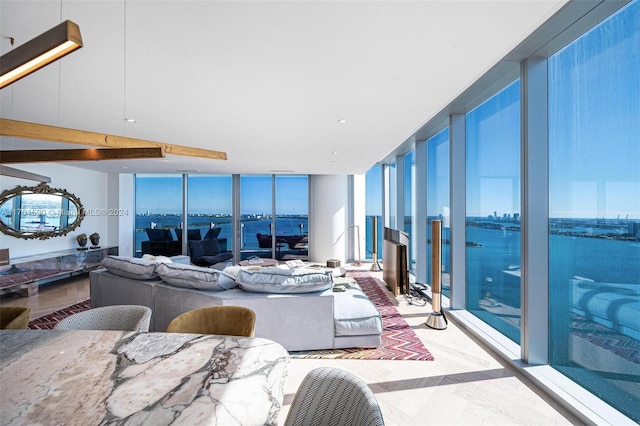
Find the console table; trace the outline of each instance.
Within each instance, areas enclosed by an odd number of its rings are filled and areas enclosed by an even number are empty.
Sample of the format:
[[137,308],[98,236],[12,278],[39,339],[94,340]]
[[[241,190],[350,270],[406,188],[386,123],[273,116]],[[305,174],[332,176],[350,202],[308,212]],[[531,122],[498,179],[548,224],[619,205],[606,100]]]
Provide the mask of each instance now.
[[192,425],[200,424],[275,425],[282,405],[289,360],[288,352],[277,343],[266,339],[229,336],[165,333],[143,333],[112,331],[2,330],[0,334],[0,406],[2,410],[0,424],[64,424],[105,425],[109,424]]
[[16,292],[24,296],[29,296],[37,294],[39,285],[53,281],[85,273],[100,267],[102,259],[110,255],[118,255],[118,246],[82,250],[72,249],[16,258],[11,259],[11,267],[7,266],[0,271],[0,295],[11,292]]

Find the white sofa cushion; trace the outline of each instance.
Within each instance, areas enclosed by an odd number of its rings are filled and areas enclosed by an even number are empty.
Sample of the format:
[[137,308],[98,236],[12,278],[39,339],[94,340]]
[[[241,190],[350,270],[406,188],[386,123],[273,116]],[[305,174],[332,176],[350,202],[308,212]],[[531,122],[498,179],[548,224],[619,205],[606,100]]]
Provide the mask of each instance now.
[[334,292],[334,306],[335,332],[336,336],[350,336],[355,335],[378,334],[382,334],[382,321],[380,313],[375,306],[370,300],[359,288],[352,287],[342,292]]
[[216,269],[176,263],[162,263],[157,266],[156,270],[159,277],[168,284],[180,287],[192,288],[213,291],[221,291],[237,287],[234,278],[222,271]]
[[307,293],[323,291],[329,289],[333,286],[333,275],[329,272],[321,272],[310,270],[299,268],[301,269],[290,270],[274,268],[270,268],[257,271],[242,270],[238,271],[236,282],[241,289],[248,292],[271,293]]
[[110,255],[102,260],[102,266],[110,272],[114,274],[127,278],[146,280],[157,278],[156,267],[158,263],[152,260],[142,259],[131,257]]

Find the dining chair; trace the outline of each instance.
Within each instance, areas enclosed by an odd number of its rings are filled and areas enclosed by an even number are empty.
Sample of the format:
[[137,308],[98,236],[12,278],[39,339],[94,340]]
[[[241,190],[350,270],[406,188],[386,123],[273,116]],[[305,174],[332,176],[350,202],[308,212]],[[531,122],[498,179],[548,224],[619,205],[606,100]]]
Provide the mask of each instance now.
[[112,306],[98,307],[73,314],[59,321],[54,327],[55,330],[110,330],[129,331],[148,332],[151,318],[152,310],[146,306],[134,305],[114,305]]
[[295,395],[284,424],[286,426],[338,426],[342,425],[357,426],[384,426],[384,420],[378,403],[373,393],[366,383],[352,373],[336,368],[322,367],[311,370],[303,380]]
[[0,309],[0,329],[7,330],[27,329],[28,328],[30,313],[30,309],[25,307],[1,306]]
[[166,331],[170,333],[186,333],[209,334],[227,335],[249,337],[254,337],[256,317],[255,312],[249,308],[238,306],[212,306],[193,310],[184,313],[173,319],[169,324]]

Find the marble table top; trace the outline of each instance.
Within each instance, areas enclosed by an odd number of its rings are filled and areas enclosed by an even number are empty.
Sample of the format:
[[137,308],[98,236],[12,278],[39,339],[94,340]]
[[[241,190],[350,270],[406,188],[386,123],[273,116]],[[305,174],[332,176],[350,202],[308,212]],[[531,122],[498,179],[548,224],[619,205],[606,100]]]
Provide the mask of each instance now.
[[290,358],[282,346],[267,339],[209,335],[108,331],[2,330],[0,334],[0,425],[40,424],[45,425],[76,424],[80,425],[125,424],[167,425],[172,424],[195,425],[261,425],[276,424],[283,399],[284,386]]

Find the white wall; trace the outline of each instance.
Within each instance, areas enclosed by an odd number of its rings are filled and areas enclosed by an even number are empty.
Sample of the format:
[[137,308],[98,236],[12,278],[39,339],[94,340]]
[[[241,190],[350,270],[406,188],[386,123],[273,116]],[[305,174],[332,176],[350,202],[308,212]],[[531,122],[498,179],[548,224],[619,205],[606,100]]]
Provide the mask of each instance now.
[[[357,225],[359,227],[348,231],[350,234],[349,238],[353,241],[353,246],[349,256],[352,260],[365,259],[367,254],[365,253],[366,245],[366,175],[364,174],[353,176],[353,225]],[[358,256],[358,246],[357,237],[358,233],[357,229],[359,229],[360,242],[359,246],[360,252]]]
[[314,175],[311,180],[312,194],[310,218],[312,218],[310,225],[311,240],[309,250],[310,261],[325,263],[329,259],[338,259],[344,264],[347,258],[345,233],[347,227],[348,179],[347,175]]
[[[19,257],[56,251],[77,248],[76,235],[83,233],[89,235],[95,232],[101,235],[100,246],[118,244],[110,238],[108,212],[115,207],[108,203],[109,193],[108,174],[51,163],[45,165],[20,165],[18,169],[51,177],[50,187],[54,188],[65,189],[79,198],[85,210],[86,215],[80,226],[67,235],[43,240],[33,239],[25,240],[0,233],[0,248],[9,248],[11,259]],[[18,186],[36,186],[39,182],[0,176],[0,190],[12,189]]]

